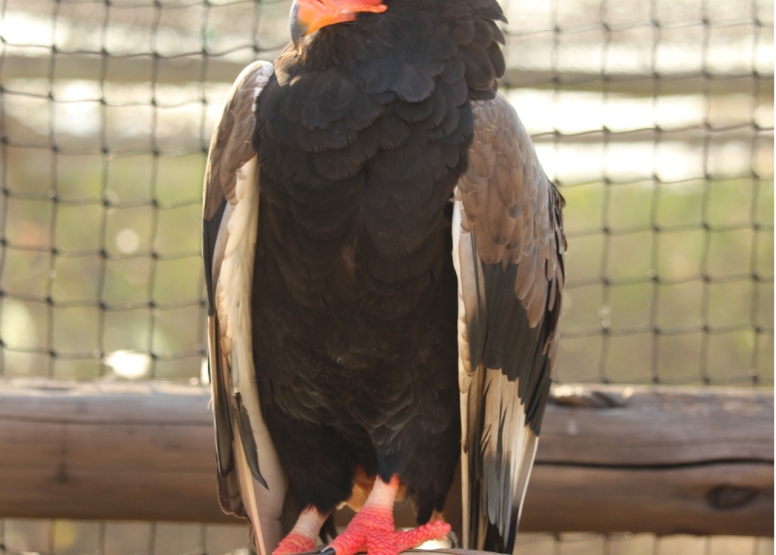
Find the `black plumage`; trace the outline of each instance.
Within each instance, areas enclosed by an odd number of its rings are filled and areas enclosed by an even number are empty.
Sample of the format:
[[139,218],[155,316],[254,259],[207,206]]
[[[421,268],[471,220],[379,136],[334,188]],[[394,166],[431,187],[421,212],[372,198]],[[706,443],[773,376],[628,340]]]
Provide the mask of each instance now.
[[[475,457],[463,471],[471,494],[488,488],[490,461],[476,445],[507,432],[490,430],[485,372],[495,369],[506,382],[515,383],[525,425],[538,435],[554,361],[564,242],[560,230],[560,198],[542,174],[524,130],[510,118],[513,143],[528,152],[488,151],[499,139],[480,140],[485,106],[498,112],[510,109],[497,95],[496,79],[504,74],[503,35],[496,23],[504,18],[496,0],[385,0],[386,13],[362,13],[352,22],[325,27],[305,39],[301,47],[289,45],[274,64],[274,72],[249,68],[239,81],[213,140],[206,182],[204,246],[211,320],[211,349],[222,505],[229,511],[253,517],[240,501],[232,455],[239,434],[253,479],[267,486],[251,432],[252,418],[229,375],[236,373],[234,338],[223,340],[227,311],[216,292],[222,258],[228,259],[227,230],[240,202],[233,174],[252,156],[257,156],[258,220],[250,279],[249,312],[252,367],[263,417],[300,507],[313,506],[326,515],[350,496],[357,468],[388,483],[397,474],[416,505],[419,524],[443,508],[461,453],[462,421],[465,457]],[[492,522],[486,537],[471,533],[478,546],[511,550],[518,512],[510,489],[503,494],[507,516],[473,509],[471,529],[483,514]],[[458,388],[472,379],[482,395],[475,398]],[[258,93],[250,115],[245,109],[245,94]],[[535,208],[546,193],[548,206]],[[262,86],[251,84],[261,71]],[[245,121],[236,119],[239,105]],[[470,408],[462,419],[461,404]]]
[[[253,138],[261,169],[260,229],[256,257],[253,310],[255,357],[260,390],[273,392],[262,397],[262,409],[273,436],[286,438],[276,447],[303,506],[310,502],[325,513],[349,497],[356,462],[372,475],[378,470],[385,481],[399,472],[417,503],[419,523],[429,520],[433,509],[442,510],[458,458],[460,437],[456,331],[457,285],[451,257],[450,216],[452,191],[464,167],[473,129],[469,96],[485,86],[481,76],[468,72],[459,46],[449,35],[458,17],[468,22],[484,16],[462,2],[439,22],[439,9],[444,3],[436,1],[392,3],[385,14],[364,14],[357,23],[321,29],[301,54],[288,48],[275,64],[275,75],[259,97],[256,110],[261,115]],[[464,42],[483,54],[473,67],[490,66],[487,90],[495,89],[494,70],[485,52],[494,39],[492,33],[464,33]],[[396,34],[411,38],[397,49]],[[317,469],[311,474],[308,460],[312,453]],[[486,18],[480,26],[494,26]],[[313,436],[318,449],[310,449]]]

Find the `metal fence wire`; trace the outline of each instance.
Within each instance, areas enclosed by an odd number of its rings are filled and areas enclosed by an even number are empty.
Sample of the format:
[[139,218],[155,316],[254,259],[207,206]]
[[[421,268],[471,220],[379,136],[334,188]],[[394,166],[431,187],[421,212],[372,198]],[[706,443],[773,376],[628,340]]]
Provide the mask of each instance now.
[[[567,199],[565,217],[569,246],[561,353],[556,379],[562,382],[773,385],[773,3],[767,0],[501,0],[510,24],[505,25],[507,72],[500,90],[510,98],[534,139],[541,162]],[[198,383],[206,380],[204,283],[199,255],[201,186],[210,134],[234,78],[249,61],[274,58],[287,41],[289,0],[0,0],[0,376],[69,379],[170,379]],[[663,553],[659,547],[618,550],[609,538],[598,551],[575,550],[569,538],[551,538],[552,553]],[[709,542],[700,552],[723,554]]]
[[[565,194],[569,250],[562,353],[556,379],[563,381],[772,384],[773,376],[773,7],[770,1],[676,0],[552,0],[505,0],[508,70],[501,90],[510,97],[535,140],[543,165]],[[198,256],[201,184],[210,133],[232,81],[244,65],[257,58],[272,59],[287,40],[288,1],[132,0],[3,0],[0,39],[0,297],[0,375],[66,378],[158,378],[200,381],[205,352],[203,278]]]

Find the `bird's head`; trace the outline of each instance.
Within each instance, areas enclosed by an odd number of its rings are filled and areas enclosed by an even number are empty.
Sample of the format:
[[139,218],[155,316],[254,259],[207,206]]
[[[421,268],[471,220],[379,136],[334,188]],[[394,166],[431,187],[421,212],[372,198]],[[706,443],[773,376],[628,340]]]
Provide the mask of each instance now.
[[359,13],[367,12],[372,13],[383,13],[388,7],[380,0],[294,0],[291,10],[290,19],[291,34],[294,45],[298,48],[302,38],[326,26],[344,22],[354,21]]

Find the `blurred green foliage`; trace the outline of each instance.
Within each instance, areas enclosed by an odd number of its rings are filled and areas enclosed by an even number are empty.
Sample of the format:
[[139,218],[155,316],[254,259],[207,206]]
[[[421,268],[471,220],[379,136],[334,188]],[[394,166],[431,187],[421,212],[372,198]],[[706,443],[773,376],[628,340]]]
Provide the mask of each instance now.
[[7,194],[1,198],[5,244],[0,286],[3,292],[0,328],[4,345],[4,376],[47,376],[84,379],[113,374],[103,359],[116,351],[148,353],[152,357],[147,376],[172,379],[199,379],[204,349],[205,318],[200,248],[200,202],[205,156],[202,152],[177,156],[130,155],[118,156],[57,154],[43,150],[10,147],[6,151],[4,172]]
[[648,181],[624,185],[592,183],[564,188],[566,227],[570,239],[567,261],[568,286],[563,324],[564,335],[558,378],[562,381],[606,381],[632,383],[745,383],[754,379],[763,385],[773,383],[773,179],[744,179],[694,180],[671,184],[656,184]]

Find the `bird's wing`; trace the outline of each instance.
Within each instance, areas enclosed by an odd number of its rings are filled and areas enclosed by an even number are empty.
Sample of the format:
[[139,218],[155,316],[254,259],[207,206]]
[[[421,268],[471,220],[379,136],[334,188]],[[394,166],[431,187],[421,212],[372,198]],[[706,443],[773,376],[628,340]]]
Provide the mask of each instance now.
[[565,240],[562,228],[562,198],[543,172],[530,139],[511,104],[500,94],[493,99],[472,101],[476,126],[466,174],[460,178],[455,191],[453,224],[453,256],[459,283],[458,334],[462,429],[463,533],[465,547],[512,552],[520,513],[537,446],[539,431],[558,349],[558,322],[564,279]]
[[280,540],[280,516],[287,487],[287,482],[260,410],[253,358],[250,309],[251,304],[253,269],[259,214],[258,159],[251,142],[257,117],[254,112],[255,100],[273,74],[273,65],[267,62],[255,62],[244,70],[237,79],[212,137],[205,177],[203,215],[203,250],[208,298],[209,362],[216,436],[219,500],[224,511],[250,519],[258,554],[269,555]]

